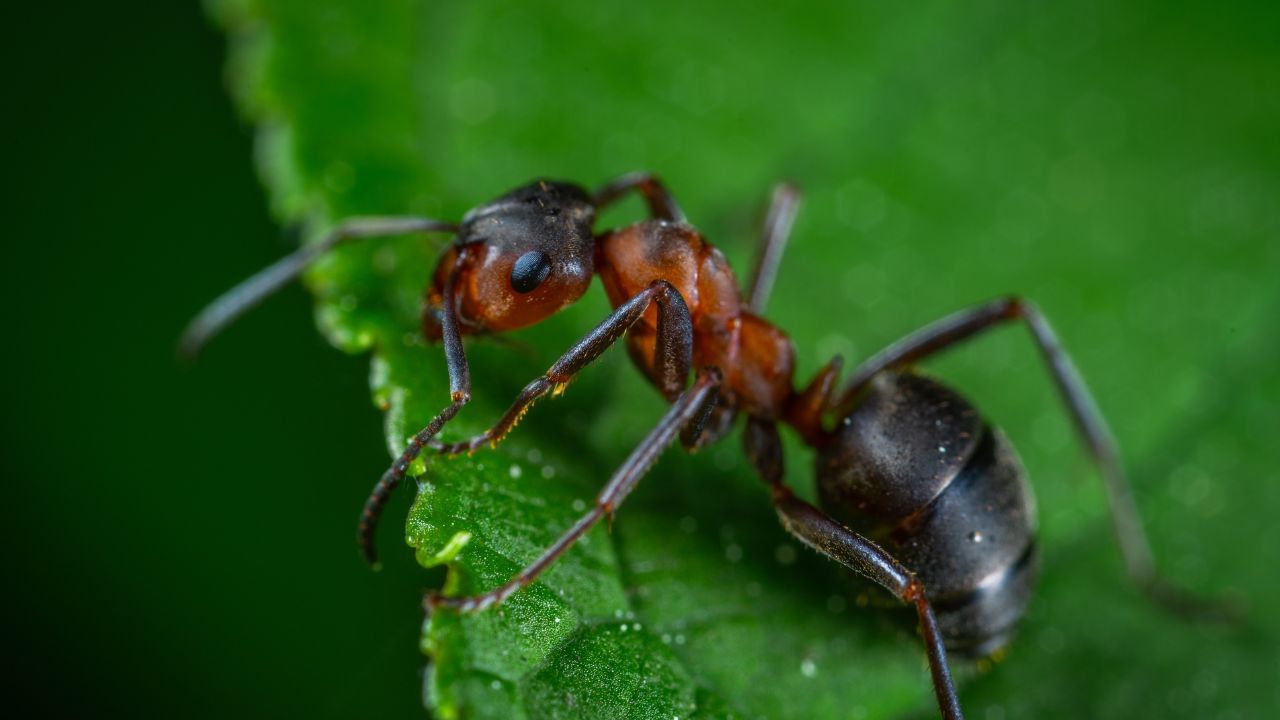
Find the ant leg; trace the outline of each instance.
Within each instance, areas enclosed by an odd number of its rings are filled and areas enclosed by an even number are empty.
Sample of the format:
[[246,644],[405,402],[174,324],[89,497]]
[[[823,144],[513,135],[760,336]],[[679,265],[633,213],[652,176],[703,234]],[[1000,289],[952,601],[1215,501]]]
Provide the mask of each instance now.
[[615,472],[597,497],[595,504],[534,561],[503,585],[480,595],[465,597],[445,597],[433,592],[424,597],[424,609],[429,613],[439,607],[449,607],[464,611],[479,611],[504,601],[518,590],[530,584],[548,567],[605,516],[612,518],[625,499],[683,427],[702,424],[716,400],[722,375],[717,368],[709,367],[699,372],[694,384],[679,396],[663,417]]
[[637,191],[642,195],[649,207],[651,216],[655,219],[685,222],[686,217],[659,177],[649,172],[633,172],[621,176],[609,182],[596,191],[593,196],[593,202],[598,210],[607,207],[629,191]]
[[452,455],[473,451],[485,443],[495,445],[517,424],[533,403],[547,394],[560,392],[580,370],[597,358],[643,316],[650,304],[657,303],[658,324],[655,357],[660,386],[668,399],[673,401],[681,395],[692,363],[692,325],[687,306],[676,288],[667,281],[658,280],[613,311],[610,316],[565,353],[546,373],[528,384],[498,422],[483,433],[458,443],[442,444],[435,440],[436,435],[470,399],[470,378],[453,302],[453,284],[464,257],[460,254],[453,272],[447,280],[443,295],[442,331],[451,387],[452,403],[411,439],[403,453],[383,475],[366,501],[359,524],[358,543],[367,562],[373,566],[377,561],[374,539],[380,514],[390,494],[402,480],[409,466],[427,446],[441,454]]
[[325,253],[351,240],[418,232],[456,232],[457,226],[453,223],[418,217],[361,217],[345,220],[325,234],[319,241],[304,246],[238,284],[207,305],[185,328],[180,339],[178,352],[181,358],[195,359],[206,343],[241,315],[294,280],[313,262]]
[[403,479],[409,467],[422,450],[471,398],[471,381],[456,310],[455,287],[458,272],[466,260],[466,251],[459,253],[443,289],[442,296],[441,331],[450,382],[451,403],[409,440],[403,452],[383,474],[365,502],[358,527],[357,541],[366,563],[377,566],[377,554],[375,545],[376,529],[383,509],[392,491]]
[[809,547],[876,582],[916,609],[928,659],[936,699],[943,718],[950,720],[963,720],[963,715],[947,663],[946,652],[933,610],[925,595],[925,589],[914,576],[877,545],[839,523],[809,503],[794,496],[785,485],[776,485],[771,488],[773,502],[785,529]]
[[837,354],[818,371],[803,390],[789,401],[784,409],[784,416],[786,423],[792,426],[810,446],[817,447],[823,443],[826,432],[822,424],[823,418],[833,406],[839,375],[843,367],[843,357]]
[[937,702],[943,717],[949,720],[962,720],[963,716],[947,662],[945,649],[933,610],[925,595],[925,589],[912,573],[876,544],[841,524],[813,505],[795,496],[783,482],[783,460],[781,443],[775,422],[749,417],[743,438],[745,449],[749,460],[769,486],[772,500],[784,529],[809,547],[881,585],[905,603],[914,606],[919,619]]
[[1120,461],[1116,442],[1092,395],[1046,319],[1032,302],[1014,295],[960,311],[927,325],[894,343],[862,363],[854,372],[837,406],[838,417],[848,414],[862,389],[880,371],[912,364],[1006,322],[1018,320],[1025,322],[1078,431],[1101,474],[1107,491],[1114,529],[1130,578],[1151,600],[1183,616],[1227,620],[1238,613],[1232,608],[1196,597],[1164,580],[1157,572],[1150,547],[1134,499],[1131,487]]
[[570,349],[544,374],[527,385],[509,408],[492,427],[473,437],[452,443],[431,442],[429,446],[440,454],[451,455],[473,452],[485,444],[495,445],[515,426],[534,403],[549,393],[557,395],[580,370],[593,361],[622,336],[624,332],[642,317],[651,304],[657,303],[658,325],[656,336],[655,362],[661,391],[668,401],[674,401],[684,389],[692,362],[692,324],[687,306],[677,289],[666,281],[657,280],[616,308],[605,320]]
[[770,204],[761,232],[760,245],[754,268],[748,296],[748,306],[752,313],[761,314],[769,298],[784,251],[798,211],[801,198],[799,189],[789,183],[780,183],[773,190]]

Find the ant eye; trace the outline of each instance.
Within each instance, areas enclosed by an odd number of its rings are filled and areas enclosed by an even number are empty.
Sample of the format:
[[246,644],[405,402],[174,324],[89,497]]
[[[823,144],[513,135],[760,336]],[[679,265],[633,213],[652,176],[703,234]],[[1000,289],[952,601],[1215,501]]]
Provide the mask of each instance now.
[[519,257],[512,268],[510,281],[514,290],[519,293],[529,293],[536,289],[549,275],[551,268],[550,260],[545,253],[538,251],[530,251]]

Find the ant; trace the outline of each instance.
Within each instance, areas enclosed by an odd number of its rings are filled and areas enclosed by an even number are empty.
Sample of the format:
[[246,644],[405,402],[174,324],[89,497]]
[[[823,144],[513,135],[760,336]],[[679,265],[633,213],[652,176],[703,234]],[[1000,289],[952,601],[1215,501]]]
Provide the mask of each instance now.
[[[1030,597],[1037,567],[1033,493],[1012,444],[955,390],[911,370],[914,364],[996,326],[1019,321],[1027,327],[1079,434],[1105,482],[1114,528],[1129,576],[1152,600],[1184,615],[1222,615],[1224,610],[1187,594],[1159,577],[1114,440],[1090,393],[1044,316],[1031,301],[1012,295],[962,310],[911,333],[863,362],[839,388],[842,359],[835,357],[800,391],[794,385],[795,350],[787,334],[761,317],[799,206],[800,192],[785,183],[773,191],[749,291],[743,294],[723,254],[690,225],[671,194],[656,175],[632,172],[592,192],[570,182],[537,179],[467,213],[458,223],[415,217],[355,217],[227,292],[194,318],[179,347],[189,357],[235,318],[300,275],[311,262],[339,245],[360,239],[407,233],[448,232],[455,238],[441,254],[425,298],[424,336],[444,344],[451,400],[409,443],[372,490],[360,517],[358,542],[366,561],[376,564],[375,529],[387,498],[423,450],[453,456],[500,442],[539,398],[558,395],[576,374],[624,336],[632,360],[671,406],[607,482],[591,508],[538,558],[502,586],[473,597],[425,596],[425,610],[484,611],[530,583],[602,518],[612,516],[667,446],[677,439],[691,450],[723,438],[740,412],[746,417],[743,441],[748,460],[766,484],[783,527],[806,545],[880,585],[917,612],[940,714],[949,720],[963,717],[946,658],[947,651],[976,658],[993,654],[1009,641]],[[444,444],[436,436],[471,398],[472,384],[462,337],[509,331],[537,323],[581,298],[597,273],[614,310],[528,386],[492,427],[469,439]],[[819,507],[797,497],[784,483],[779,423],[790,426],[815,451]],[[594,232],[597,213],[633,191],[645,199],[650,218],[621,229]]]

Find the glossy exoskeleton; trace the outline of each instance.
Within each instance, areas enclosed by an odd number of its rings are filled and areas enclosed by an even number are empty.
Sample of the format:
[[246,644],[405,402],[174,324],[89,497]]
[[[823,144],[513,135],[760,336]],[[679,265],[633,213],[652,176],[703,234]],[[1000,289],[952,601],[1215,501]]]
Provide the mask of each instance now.
[[[440,231],[453,233],[455,239],[442,253],[426,296],[422,327],[428,339],[442,341],[449,371],[450,401],[408,444],[375,487],[360,518],[359,544],[368,562],[375,563],[374,530],[387,497],[420,453],[463,454],[500,441],[535,401],[564,387],[576,373],[623,336],[633,361],[672,406],[608,481],[592,507],[552,545],[507,583],[475,597],[426,596],[425,609],[484,610],[527,585],[599,520],[614,513],[661,452],[676,439],[691,449],[724,436],[739,413],[745,416],[744,447],[748,458],[766,483],[783,526],[802,542],[877,583],[917,612],[940,712],[948,719],[963,716],[946,661],[947,649],[972,656],[991,653],[1009,640],[1031,594],[1037,562],[1032,492],[1009,441],[956,392],[911,370],[916,362],[1006,321],[1025,323],[1107,487],[1113,523],[1129,575],[1155,601],[1186,613],[1215,613],[1218,609],[1165,584],[1157,574],[1111,434],[1081,379],[1037,307],[1018,297],[1002,298],[945,316],[865,360],[839,388],[840,358],[834,358],[802,389],[794,384],[795,349],[786,334],[761,316],[798,206],[799,193],[785,184],[774,191],[750,288],[744,294],[723,255],[689,224],[660,180],[638,172],[619,178],[592,193],[570,182],[535,180],[469,212],[459,223],[412,217],[354,218],[223,295],[196,318],[183,336],[182,349],[191,355],[234,318],[297,276],[314,259],[345,241],[393,234]],[[443,444],[436,435],[472,397],[463,336],[509,331],[539,322],[581,297],[597,274],[615,310],[524,389],[495,425],[473,438]],[[802,500],[784,484],[779,424],[788,425],[815,450],[820,508]],[[632,190],[646,199],[651,218],[621,229],[597,232],[594,227],[598,211]]]

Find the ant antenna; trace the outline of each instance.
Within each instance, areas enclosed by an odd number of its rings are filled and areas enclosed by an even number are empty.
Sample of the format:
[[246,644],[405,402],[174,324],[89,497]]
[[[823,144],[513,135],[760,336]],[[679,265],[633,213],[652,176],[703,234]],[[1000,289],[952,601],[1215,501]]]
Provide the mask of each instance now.
[[352,240],[419,232],[457,232],[458,226],[453,223],[426,218],[395,216],[369,216],[349,219],[334,227],[317,242],[304,246],[248,278],[218,297],[201,311],[187,326],[181,336],[178,347],[178,357],[188,361],[193,361],[208,342],[240,316],[299,277],[303,271],[321,256],[340,245]]

